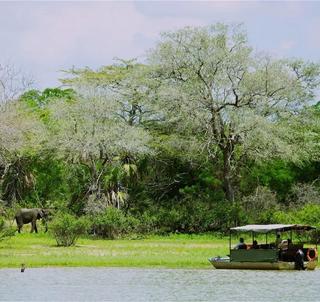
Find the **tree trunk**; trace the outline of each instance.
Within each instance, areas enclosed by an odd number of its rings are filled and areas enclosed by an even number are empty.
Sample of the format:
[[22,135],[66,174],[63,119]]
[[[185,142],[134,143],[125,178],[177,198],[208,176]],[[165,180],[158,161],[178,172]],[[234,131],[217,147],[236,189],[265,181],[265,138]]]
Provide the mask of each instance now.
[[223,153],[223,160],[224,164],[223,171],[223,185],[225,193],[227,200],[231,201],[232,203],[234,200],[234,191],[232,183],[232,170],[231,165],[232,155],[232,151],[229,146],[228,146],[224,148]]
[[[221,115],[219,111],[212,107],[211,110],[212,117],[211,120],[211,128],[213,135],[218,143],[218,145],[223,155],[223,187],[227,201],[234,202],[235,197],[234,190],[232,183],[232,164],[233,154],[235,142],[233,138],[229,135],[225,133],[226,126]],[[214,101],[212,99],[212,104]]]

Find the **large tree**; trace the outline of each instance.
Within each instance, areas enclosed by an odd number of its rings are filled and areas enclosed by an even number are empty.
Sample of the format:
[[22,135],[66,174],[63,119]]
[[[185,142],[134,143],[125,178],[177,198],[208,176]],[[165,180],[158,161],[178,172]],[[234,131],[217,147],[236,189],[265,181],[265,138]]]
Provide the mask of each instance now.
[[13,200],[22,198],[22,192],[27,188],[33,186],[33,178],[31,173],[25,169],[25,156],[29,151],[34,150],[40,147],[40,143],[44,137],[44,129],[35,116],[23,104],[18,101],[19,96],[30,87],[33,81],[19,70],[13,65],[0,63],[0,120],[1,124],[0,131],[0,177],[2,196],[9,204]]
[[33,188],[34,182],[34,178],[31,172],[26,168],[29,161],[29,156],[36,153],[41,147],[42,142],[46,139],[46,132],[42,124],[33,113],[28,110],[25,106],[17,101],[5,105],[5,110],[0,111],[0,119],[1,123],[0,132],[0,181],[2,194],[2,198],[9,204],[15,200],[22,200],[24,192]]
[[130,124],[123,120],[119,114],[121,107],[119,104],[117,95],[110,91],[108,93],[86,87],[81,94],[77,95],[74,100],[58,100],[49,106],[52,119],[52,131],[53,135],[49,146],[55,149],[72,163],[77,163],[86,167],[90,175],[83,197],[94,205],[100,203],[102,208],[110,204],[119,207],[125,191],[118,182],[114,184],[110,188],[110,175],[107,174],[112,169],[113,165],[121,161],[125,164],[125,159],[149,152],[147,145],[149,138],[148,134],[138,126]]
[[25,143],[26,135],[32,126],[32,123],[30,119],[26,118],[21,107],[17,102],[19,96],[31,86],[32,80],[27,77],[12,64],[4,63],[0,63],[0,119],[1,123],[0,132],[0,165],[7,161],[7,157],[14,151],[22,147]]
[[129,125],[146,125],[155,119],[159,118],[149,105],[148,100],[153,99],[158,84],[147,76],[149,72],[149,66],[143,64],[137,63],[136,59],[128,60],[123,60],[117,59],[116,64],[104,66],[97,70],[93,70],[88,68],[82,69],[73,69],[66,71],[67,78],[61,80],[63,84],[70,86],[80,91],[95,91],[102,95],[108,95],[111,93],[116,97],[116,101],[118,105],[118,115],[123,121]]
[[242,157],[261,158],[269,158],[276,156],[297,159],[302,147],[294,142],[295,133],[281,121],[295,115],[314,98],[314,90],[319,83],[319,65],[296,60],[274,59],[268,55],[255,53],[249,45],[246,34],[241,26],[230,26],[218,24],[213,26],[194,28],[188,27],[175,32],[164,33],[160,42],[149,54],[149,62],[154,68],[152,78],[162,84],[156,99],[167,122],[175,131],[186,132],[198,139],[200,149],[207,151],[207,155],[212,164],[221,159],[223,167],[222,177],[226,198],[232,202],[235,198],[236,167]]

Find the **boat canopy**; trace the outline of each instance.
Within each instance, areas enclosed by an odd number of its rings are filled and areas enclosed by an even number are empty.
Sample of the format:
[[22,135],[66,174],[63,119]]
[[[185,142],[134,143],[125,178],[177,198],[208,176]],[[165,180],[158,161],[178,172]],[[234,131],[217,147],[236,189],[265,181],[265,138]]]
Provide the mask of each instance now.
[[230,229],[230,230],[240,232],[247,232],[264,233],[268,233],[274,231],[279,232],[283,232],[293,230],[297,231],[301,230],[305,230],[307,231],[312,229],[316,229],[315,227],[307,225],[289,224],[270,224],[266,225],[248,225],[231,228]]

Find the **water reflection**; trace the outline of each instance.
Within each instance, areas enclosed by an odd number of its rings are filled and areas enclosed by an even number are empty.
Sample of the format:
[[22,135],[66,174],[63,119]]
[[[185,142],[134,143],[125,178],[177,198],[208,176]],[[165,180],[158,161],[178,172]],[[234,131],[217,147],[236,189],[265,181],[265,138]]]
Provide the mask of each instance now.
[[10,269],[0,270],[0,301],[128,301],[132,302],[137,301],[291,301],[320,301],[319,291],[320,285],[320,270],[310,271],[258,271],[224,270],[184,270],[150,269],[95,268],[55,268],[29,269],[22,274],[19,269]]

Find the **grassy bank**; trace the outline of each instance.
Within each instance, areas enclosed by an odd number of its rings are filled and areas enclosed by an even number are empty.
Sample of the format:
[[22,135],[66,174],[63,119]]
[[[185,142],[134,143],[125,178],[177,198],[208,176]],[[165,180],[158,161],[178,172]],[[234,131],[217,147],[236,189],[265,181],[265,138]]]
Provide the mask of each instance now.
[[213,256],[227,254],[227,239],[223,239],[208,235],[174,235],[161,237],[155,236],[146,239],[132,240],[106,240],[80,239],[75,247],[57,247],[54,239],[48,235],[43,233],[33,234],[23,233],[25,234],[19,234],[8,240],[0,242],[0,268],[20,267],[21,263],[25,263],[29,267],[60,266],[98,266],[131,267],[154,267],[177,268],[210,268],[211,266],[207,259]]

